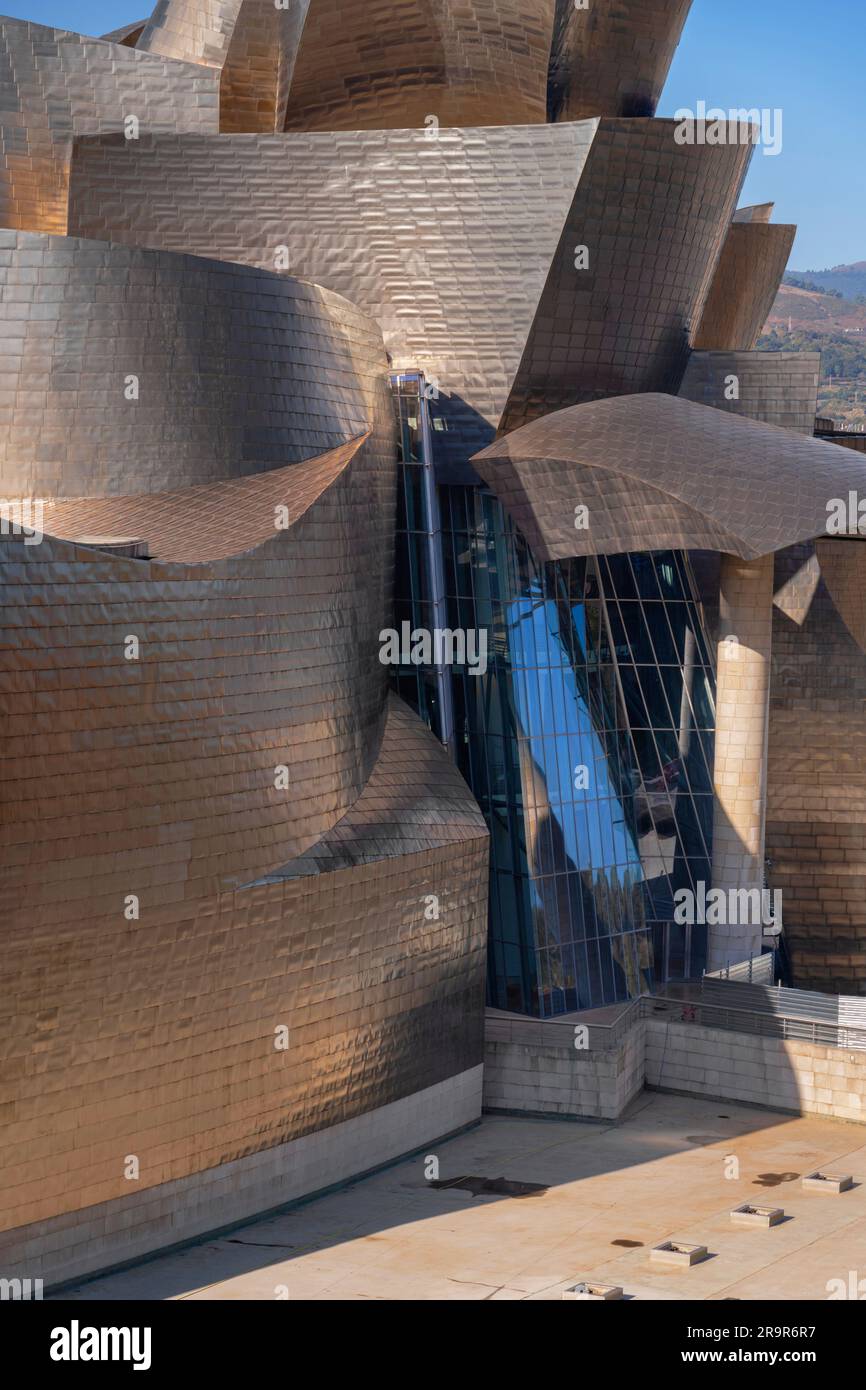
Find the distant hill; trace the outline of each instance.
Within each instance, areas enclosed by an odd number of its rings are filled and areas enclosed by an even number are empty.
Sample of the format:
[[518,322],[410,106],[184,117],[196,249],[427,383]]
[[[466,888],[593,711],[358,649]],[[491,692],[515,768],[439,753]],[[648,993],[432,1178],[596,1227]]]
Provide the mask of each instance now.
[[866,330],[866,297],[862,300],[842,298],[835,294],[800,288],[789,283],[786,275],[769,316],[765,331],[775,327],[787,330],[790,326],[791,330],[806,329],[830,333],[859,334]]
[[[838,294],[800,288],[783,282],[758,344],[761,351],[820,351],[822,364],[817,413],[837,420],[840,426],[862,429],[866,424],[866,299],[842,298]],[[813,272],[805,272],[791,277],[806,284],[814,280]],[[866,263],[862,263],[863,280],[866,284]]]
[[814,285],[820,290],[839,293],[845,300],[853,300],[860,296],[866,296],[866,260],[848,265],[842,265],[823,270],[791,271],[786,273],[785,282],[790,284],[792,281],[805,282],[810,286]]

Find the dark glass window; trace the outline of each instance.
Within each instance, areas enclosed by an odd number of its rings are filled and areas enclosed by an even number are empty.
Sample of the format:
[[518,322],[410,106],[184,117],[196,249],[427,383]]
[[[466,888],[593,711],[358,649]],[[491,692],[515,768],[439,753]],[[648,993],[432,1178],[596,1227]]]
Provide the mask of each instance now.
[[[453,672],[457,762],[478,798],[491,830],[490,1002],[502,1008],[548,1015],[625,999],[667,978],[699,971],[705,958],[705,935],[697,928],[671,936],[674,891],[709,876],[713,799],[711,793],[714,687],[687,558],[675,551],[539,563],[496,499],[482,488],[448,487],[439,489],[450,625],[487,629],[489,670],[482,678]],[[424,552],[409,539],[424,502],[410,483],[403,514],[406,540],[397,573],[397,599],[416,616],[425,613]],[[435,719],[437,692],[413,672],[415,703]]]

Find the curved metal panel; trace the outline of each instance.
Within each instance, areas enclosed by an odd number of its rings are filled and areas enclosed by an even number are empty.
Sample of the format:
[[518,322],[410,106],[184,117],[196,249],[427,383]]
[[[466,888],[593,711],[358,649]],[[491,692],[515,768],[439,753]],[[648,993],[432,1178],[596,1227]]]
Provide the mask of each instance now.
[[[158,494],[142,494],[45,503],[42,527],[49,535],[108,553],[187,565],[199,565],[240,555],[271,540],[277,527],[287,531],[340,475],[369,438],[369,433],[318,458],[261,475]],[[0,502],[0,513],[14,520],[14,507]]]
[[244,0],[158,0],[137,44],[138,51],[219,68],[223,66]]
[[286,114],[287,130],[366,130],[378,128],[423,127],[432,116],[440,126],[492,125],[542,123],[546,120],[546,85],[555,0],[311,0]]
[[585,554],[637,551],[651,536],[654,547],[722,550],[748,560],[827,532],[829,498],[846,498],[850,489],[866,496],[866,460],[810,437],[663,394],[645,394],[588,403],[539,418],[473,456],[473,466],[511,513],[536,555],[544,559],[562,559]]
[[748,352],[754,349],[778,292],[796,234],[796,226],[748,221],[734,221],[729,227],[693,340],[694,347],[699,350],[722,350]]
[[569,211],[499,427],[505,433],[539,415],[587,400],[635,392],[678,391],[686,365],[689,329],[698,318],[751,154],[751,148],[733,142],[718,147],[677,145],[674,121],[601,120]]
[[559,237],[596,129],[595,121],[569,126],[440,130],[438,140],[427,140],[423,130],[220,137],[215,140],[157,137],[138,141],[134,157],[115,139],[80,142],[76,150],[70,231],[273,267],[275,247],[286,244],[290,269],[345,295],[379,323],[394,368],[420,368],[439,386],[434,411],[448,427],[435,433],[437,449],[464,462],[468,452],[492,439],[511,387]]
[[138,122],[136,130],[216,131],[218,127],[218,76],[191,64],[174,62],[114,43],[2,17],[0,31],[0,226],[59,232],[66,232],[69,167],[73,136],[123,130],[130,116]]
[[[508,429],[544,409],[615,392],[678,389],[685,368],[689,326],[698,315],[751,151],[748,146],[690,147],[675,144],[673,122],[593,121],[564,126],[444,130],[432,141],[422,131],[362,132],[351,138],[325,134],[209,140],[163,137],[139,141],[133,158],[112,138],[78,142],[75,155],[71,225],[76,232],[271,265],[277,239],[286,240],[292,269],[345,294],[378,321],[394,368],[421,368],[439,389],[434,412],[446,427],[435,435],[438,458],[465,462],[468,451],[489,441],[497,425]],[[588,246],[592,268],[576,269],[575,247]],[[670,191],[681,188],[671,213]]]
[[[4,1244],[9,1262],[18,1248],[34,1249],[51,1218],[101,1204],[171,1204],[173,1238],[201,1219],[192,1189],[181,1201],[170,1184],[194,1174],[202,1178],[199,1201],[210,1202],[211,1226],[221,1218],[212,1169],[365,1114],[481,1064],[486,910],[487,831],[465,783],[433,738],[403,706],[393,701],[377,768],[342,828],[343,852],[285,870],[272,880],[212,896],[141,896],[141,916],[132,923],[123,916],[123,894],[135,888],[129,872],[117,875],[113,894],[87,902],[74,898],[84,861],[73,858],[66,875],[31,904],[8,871],[2,909],[5,971],[19,983],[17,1024],[2,1023],[4,1048],[14,1067],[3,1098],[16,1107],[16,1121],[3,1127],[0,1227],[21,1227]],[[49,1232],[38,1270],[93,1268],[108,1259],[101,1246],[73,1250]],[[133,1153],[141,1160],[135,1196],[124,1176],[124,1156]],[[269,1190],[250,1188],[247,1213],[269,1206]],[[153,1221],[150,1248],[166,1241],[165,1222]],[[250,838],[241,819],[231,829],[239,842]],[[286,1049],[274,1043],[281,1026],[289,1029]],[[172,863],[172,839],[162,836],[163,854]],[[47,1030],[34,1021],[47,1010],[52,1020]],[[432,894],[440,912],[425,915]]]
[[863,908],[866,894],[866,734],[863,712],[866,701],[866,613],[866,545],[849,541],[824,539],[815,546],[799,546],[776,557],[776,603],[773,632],[773,681],[770,700],[766,838],[770,886],[781,891],[785,934],[796,986],[846,994],[866,994],[866,927]]
[[[391,591],[390,497],[369,442],[359,442],[331,457],[213,489],[213,497],[153,499],[158,524],[153,547],[172,549],[171,533],[160,532],[159,513],[189,530],[190,563],[103,554],[91,537],[106,508],[79,503],[58,508],[58,524],[78,538],[67,542],[47,534],[37,545],[5,537],[3,670],[14,677],[2,720],[5,762],[2,794],[6,832],[6,870],[36,912],[60,897],[95,911],[111,903],[124,879],[142,901],[177,902],[210,894],[301,853],[346,813],[363,790],[379,749],[388,675],[379,660],[378,635]],[[134,511],[146,521],[147,507],[136,498],[110,504],[119,525]],[[207,540],[214,536],[244,552],[206,561]],[[14,672],[28,675],[19,688]]]
[[653,116],[693,0],[594,0],[587,6],[577,6],[574,0],[556,0],[556,15],[549,74],[548,105],[549,119],[564,122],[594,116]]
[[220,87],[220,130],[227,132],[274,132],[282,129],[299,46],[310,0],[293,0],[290,4],[278,8],[274,0],[243,0],[224,63]]
[[[380,467],[393,458],[394,422],[381,335],[373,323],[340,296],[286,276],[242,266],[82,239],[0,230],[0,283],[11,290],[0,297],[8,393],[0,407],[0,497],[28,495],[53,499],[160,491],[263,471],[322,452],[371,428]],[[35,311],[21,317],[20,285]]]

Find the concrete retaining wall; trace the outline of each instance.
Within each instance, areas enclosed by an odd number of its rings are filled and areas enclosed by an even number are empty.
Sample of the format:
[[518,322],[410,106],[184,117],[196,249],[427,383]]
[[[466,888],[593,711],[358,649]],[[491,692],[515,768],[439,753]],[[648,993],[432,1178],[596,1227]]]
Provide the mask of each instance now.
[[[601,1121],[615,1121],[644,1087],[745,1103],[776,1110],[814,1114],[866,1124],[866,1054],[799,1041],[789,1041],[712,1028],[674,1018],[639,1018],[615,1047],[580,1052],[562,1043],[504,1041],[495,1037],[487,1039],[485,1051],[484,1108],[489,1111],[505,1111]],[[556,1028],[550,1036],[562,1040],[564,1031]]]
[[866,1122],[866,1055],[804,1042],[787,1041],[719,1030],[681,1022],[649,1019],[645,1021],[645,1081],[648,1086],[695,1095],[716,1097],[801,1113],[812,1113],[849,1121]]
[[580,1051],[563,1044],[530,1044],[488,1040],[485,1051],[484,1105],[486,1109],[599,1120],[615,1120],[644,1085],[644,1022],[637,1021],[619,1045],[604,1051]]

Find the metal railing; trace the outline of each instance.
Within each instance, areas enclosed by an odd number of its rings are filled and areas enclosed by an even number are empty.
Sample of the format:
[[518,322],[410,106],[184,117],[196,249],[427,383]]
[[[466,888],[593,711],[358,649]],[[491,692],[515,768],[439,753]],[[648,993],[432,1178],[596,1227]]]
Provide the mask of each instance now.
[[641,1016],[641,1003],[646,996],[640,996],[622,1006],[622,1012],[609,1024],[593,1022],[576,1017],[565,1021],[561,1019],[539,1019],[508,1014],[488,1008],[485,1015],[485,1040],[533,1046],[548,1046],[574,1048],[577,1029],[588,1029],[588,1050],[595,1052],[611,1050],[620,1044]]
[[578,1051],[605,1052],[618,1046],[641,1018],[654,1018],[788,1041],[801,1041],[823,1046],[854,1051],[866,1051],[866,1028],[790,1014],[781,1014],[661,995],[641,995],[623,1008],[618,1017],[609,1024],[582,1022],[578,1016],[567,1020],[525,1018],[486,1010],[485,1039],[491,1042],[499,1041],[529,1046],[549,1046],[575,1049],[578,1028],[588,1028],[588,1037],[581,1037]]
[[742,983],[772,985],[774,980],[775,960],[775,952],[767,951],[750,957],[743,961],[723,967],[718,970],[704,972],[703,980],[735,981]]
[[848,1025],[842,1022],[818,1019],[787,1013],[775,1013],[719,1003],[709,1003],[702,999],[693,1001],[668,999],[664,996],[641,996],[642,1002],[647,1007],[644,1016],[664,1014],[672,1015],[679,1021],[693,1023],[706,1027],[795,1041],[803,1041],[834,1048],[866,1051],[866,1028]]

